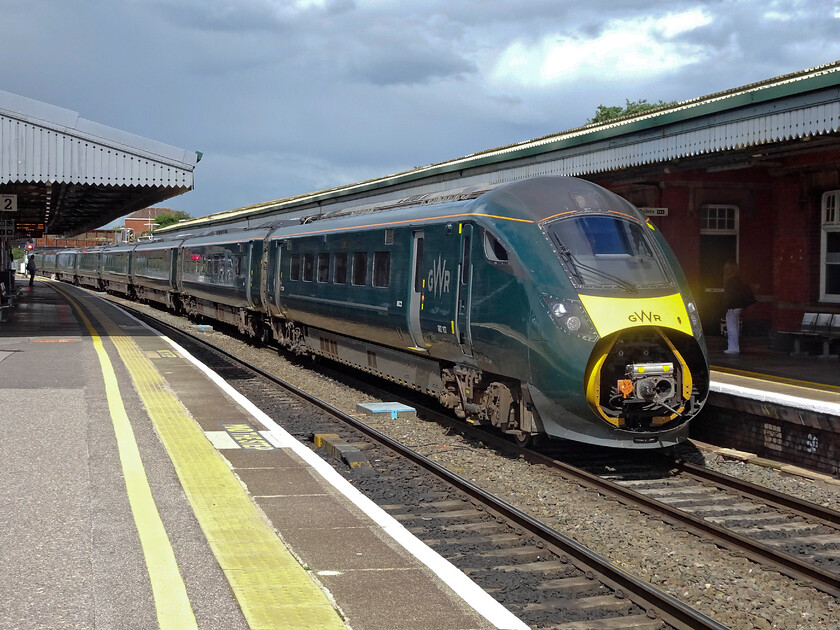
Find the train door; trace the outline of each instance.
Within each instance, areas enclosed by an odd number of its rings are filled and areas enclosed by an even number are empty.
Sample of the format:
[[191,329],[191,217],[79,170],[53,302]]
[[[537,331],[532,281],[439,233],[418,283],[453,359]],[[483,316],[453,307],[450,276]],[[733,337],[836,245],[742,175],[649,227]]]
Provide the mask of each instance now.
[[265,254],[266,260],[262,290],[264,303],[270,306],[269,311],[274,315],[279,314],[279,291],[281,290],[280,265],[283,246],[283,241],[278,240],[268,241]]
[[268,238],[264,238],[263,244],[261,260],[259,264],[259,299],[263,309],[266,313],[270,312],[268,294],[268,277],[269,259],[271,255],[271,242]]
[[260,288],[261,276],[261,266],[263,258],[263,252],[264,240],[251,240],[248,245],[248,271],[246,275],[246,298],[249,305],[253,308],[259,307],[262,303]]
[[472,342],[470,328],[470,314],[472,279],[472,262],[471,255],[473,228],[472,224],[461,224],[459,228],[460,236],[460,262],[458,268],[458,274],[456,303],[457,313],[455,321],[455,333],[462,351],[465,355],[472,356]]
[[435,356],[452,360],[461,360],[464,355],[459,344],[456,323],[458,319],[458,298],[460,286],[459,268],[462,250],[459,224],[445,223],[426,225],[423,230],[424,242],[422,261],[418,274],[422,274],[419,317],[420,329],[426,349],[434,347]]
[[420,312],[422,308],[424,286],[425,282],[424,265],[424,254],[425,238],[423,230],[414,230],[413,235],[411,257],[412,261],[408,302],[408,326],[415,348],[426,350],[426,345],[423,336],[420,321]]

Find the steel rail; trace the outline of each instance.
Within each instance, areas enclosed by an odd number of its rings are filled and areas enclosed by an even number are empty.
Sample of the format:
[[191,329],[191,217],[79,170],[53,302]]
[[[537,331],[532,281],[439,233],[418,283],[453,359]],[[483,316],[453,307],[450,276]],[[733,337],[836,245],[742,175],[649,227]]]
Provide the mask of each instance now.
[[[770,566],[781,573],[835,597],[840,597],[840,576],[821,569],[786,553],[780,552],[734,532],[614,482],[543,454],[515,445],[511,442],[483,432],[481,439],[497,447],[520,453],[530,462],[544,465],[555,470],[565,478],[617,499],[623,503],[637,507],[649,515],[658,517],[673,525],[678,525],[694,535],[712,540],[717,545],[739,554],[757,563]],[[731,486],[747,495],[754,489],[754,497],[771,503],[776,502],[784,509],[792,509],[787,505],[795,505],[805,513],[820,514],[820,507],[737,479]],[[724,475],[709,474],[708,478],[726,486],[730,478]],[[836,517],[837,513],[829,509],[827,514],[812,517],[831,523]],[[703,476],[707,470],[690,464],[680,463],[693,473]],[[454,426],[454,421],[446,419],[450,426]],[[472,427],[466,427],[470,432],[477,431]],[[704,471],[698,474],[697,467]]]
[[551,528],[465,479],[338,409],[259,367],[248,362],[207,341],[123,304],[119,305],[143,320],[153,320],[155,326],[163,327],[200,345],[204,346],[245,367],[307,401],[409,460],[427,470],[495,512],[541,539],[561,557],[574,558],[579,568],[595,572],[604,583],[611,586],[618,596],[633,595],[629,599],[644,609],[648,615],[681,630],[703,629],[714,630],[726,630],[727,627],[668,594],[624,571],[593,551],[574,540]]
[[784,509],[806,518],[817,520],[834,527],[840,527],[840,512],[767,488],[688,462],[677,462],[677,469],[681,470],[687,475],[694,478],[712,483],[761,500],[778,508]]

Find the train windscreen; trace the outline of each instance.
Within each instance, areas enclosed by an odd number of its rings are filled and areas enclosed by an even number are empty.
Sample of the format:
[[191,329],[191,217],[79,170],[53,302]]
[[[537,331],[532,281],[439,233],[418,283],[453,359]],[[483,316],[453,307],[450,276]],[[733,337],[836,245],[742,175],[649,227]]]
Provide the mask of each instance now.
[[577,285],[589,287],[619,287],[632,292],[642,287],[656,287],[672,284],[659,249],[646,233],[646,225],[616,217],[605,215],[576,215],[547,225],[546,230],[556,246],[562,262]]

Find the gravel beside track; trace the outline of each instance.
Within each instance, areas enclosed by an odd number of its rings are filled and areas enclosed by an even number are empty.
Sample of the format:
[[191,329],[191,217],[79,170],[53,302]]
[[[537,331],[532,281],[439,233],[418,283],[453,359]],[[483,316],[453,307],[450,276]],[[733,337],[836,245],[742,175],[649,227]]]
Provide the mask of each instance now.
[[[501,455],[492,449],[473,445],[434,422],[391,418],[371,421],[371,426],[474,482],[479,486],[606,557],[620,567],[690,605],[719,622],[737,629],[840,629],[840,601],[732,554],[700,539],[560,478],[543,467]],[[255,348],[215,330],[201,334],[210,341],[348,413],[355,413],[357,402],[379,402],[374,398],[287,360],[270,349]],[[692,454],[689,461],[835,509],[840,509],[840,486],[820,483],[804,478],[784,475],[776,470],[729,460],[712,453]],[[126,303],[192,333],[190,321],[135,303]]]

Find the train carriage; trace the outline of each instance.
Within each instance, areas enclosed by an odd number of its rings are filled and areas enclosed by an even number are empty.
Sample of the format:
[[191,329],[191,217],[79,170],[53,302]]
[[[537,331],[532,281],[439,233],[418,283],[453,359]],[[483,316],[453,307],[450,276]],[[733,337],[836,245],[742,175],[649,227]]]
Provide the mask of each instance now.
[[55,277],[57,270],[57,250],[35,250],[32,254],[35,258],[37,273],[43,276]]
[[259,337],[262,333],[262,314],[263,302],[260,292],[261,281],[260,277],[264,243],[267,229],[244,232],[197,237],[184,241],[180,248],[179,259],[179,278],[178,287],[183,295],[183,307],[190,316],[204,316],[234,325],[244,334]]
[[178,248],[183,240],[179,239],[170,241],[150,241],[137,244],[131,252],[130,276],[133,289],[138,299],[147,302],[155,302],[177,311],[180,306],[180,302],[176,287]]
[[114,293],[129,297],[134,297],[131,279],[131,260],[133,251],[137,245],[133,243],[126,243],[102,249],[100,253],[101,259],[101,274],[103,286],[107,292]]
[[102,257],[101,258],[102,247],[93,247],[79,250],[76,257],[76,267],[75,272],[76,284],[99,291],[103,289],[101,265]]
[[76,263],[78,250],[72,249],[65,249],[57,251],[56,258],[56,275],[57,279],[74,284],[76,283]]
[[[652,225],[630,203],[588,182],[563,178],[540,178],[497,187],[477,199],[331,217],[302,226],[281,228],[270,235],[268,268],[277,273],[275,334],[289,348],[330,356],[433,394],[463,417],[475,423],[490,423],[521,438],[538,433],[603,444],[637,446],[674,444],[685,438],[688,419],[699,411],[708,392],[708,369],[695,307],[673,256]],[[377,282],[374,256],[388,257],[389,279]]]

